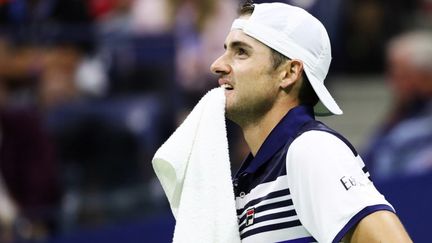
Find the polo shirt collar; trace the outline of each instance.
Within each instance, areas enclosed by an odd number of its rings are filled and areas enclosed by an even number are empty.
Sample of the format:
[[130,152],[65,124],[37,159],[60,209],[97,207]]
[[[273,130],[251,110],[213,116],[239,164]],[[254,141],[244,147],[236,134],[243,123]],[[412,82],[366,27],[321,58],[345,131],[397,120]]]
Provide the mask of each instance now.
[[289,139],[296,137],[302,126],[310,120],[314,120],[314,116],[313,109],[307,106],[297,106],[288,111],[288,112],[281,120],[271,132],[265,140],[259,149],[255,157],[250,153],[246,159],[237,173],[237,176],[244,172],[249,173],[253,173],[261,166],[273,156],[278,150],[286,144]]

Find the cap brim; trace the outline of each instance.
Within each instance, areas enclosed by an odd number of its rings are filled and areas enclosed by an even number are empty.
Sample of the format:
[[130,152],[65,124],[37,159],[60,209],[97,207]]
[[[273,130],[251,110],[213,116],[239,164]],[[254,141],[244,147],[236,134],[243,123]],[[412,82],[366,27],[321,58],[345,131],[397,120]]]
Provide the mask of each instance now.
[[317,79],[314,75],[310,75],[306,69],[305,71],[310,83],[315,92],[319,98],[319,102],[318,103],[314,108],[314,112],[316,116],[322,116],[341,115],[344,113],[343,112],[337,104],[334,99],[329,92],[322,82]]

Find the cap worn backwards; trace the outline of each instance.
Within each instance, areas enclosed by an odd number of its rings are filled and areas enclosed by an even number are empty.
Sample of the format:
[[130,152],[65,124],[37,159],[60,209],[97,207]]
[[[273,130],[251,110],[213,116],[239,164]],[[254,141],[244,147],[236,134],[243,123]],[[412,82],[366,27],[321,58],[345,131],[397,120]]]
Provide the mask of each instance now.
[[331,47],[329,38],[326,30],[320,21],[301,8],[282,3],[265,3],[261,4],[254,4],[254,10],[251,16],[247,19],[235,19],[231,29],[240,29],[246,34],[252,37],[289,58],[301,60],[304,65],[304,69],[309,81],[320,101],[314,108],[316,115],[320,116],[333,115],[331,114],[340,115],[343,113],[325,86],[324,81],[327,75],[331,60]]

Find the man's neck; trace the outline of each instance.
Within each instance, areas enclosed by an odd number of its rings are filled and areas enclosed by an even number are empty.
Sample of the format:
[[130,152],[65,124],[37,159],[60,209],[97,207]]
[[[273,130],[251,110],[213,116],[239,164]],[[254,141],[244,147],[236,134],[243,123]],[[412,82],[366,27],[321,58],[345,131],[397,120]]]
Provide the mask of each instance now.
[[287,113],[290,110],[298,104],[293,104],[291,105],[281,106],[275,107],[265,114],[262,118],[257,121],[246,124],[243,126],[241,126],[244,136],[246,142],[253,156],[255,156],[267,137],[276,126]]

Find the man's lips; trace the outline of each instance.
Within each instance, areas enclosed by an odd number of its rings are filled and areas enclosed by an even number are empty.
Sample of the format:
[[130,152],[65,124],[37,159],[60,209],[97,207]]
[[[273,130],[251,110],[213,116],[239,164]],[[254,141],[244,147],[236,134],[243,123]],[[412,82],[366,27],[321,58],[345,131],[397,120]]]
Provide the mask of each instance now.
[[230,83],[228,79],[220,78],[218,81],[219,85],[226,90],[232,90],[233,88],[233,87]]

